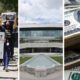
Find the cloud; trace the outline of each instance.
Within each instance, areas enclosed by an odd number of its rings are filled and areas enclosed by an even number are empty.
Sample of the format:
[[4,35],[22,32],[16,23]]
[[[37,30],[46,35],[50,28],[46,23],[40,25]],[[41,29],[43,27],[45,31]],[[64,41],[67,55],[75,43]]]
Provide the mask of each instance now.
[[63,13],[62,8],[62,0],[19,0],[19,10],[20,16],[19,20],[21,24],[22,22],[25,23],[62,23],[62,11]]

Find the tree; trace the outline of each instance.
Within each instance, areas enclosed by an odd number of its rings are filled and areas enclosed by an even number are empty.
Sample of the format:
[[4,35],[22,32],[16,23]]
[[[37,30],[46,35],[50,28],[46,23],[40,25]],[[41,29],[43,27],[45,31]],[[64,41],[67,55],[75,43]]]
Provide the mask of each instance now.
[[18,0],[0,0],[0,3],[4,5],[2,7],[4,11],[8,10],[18,12]]

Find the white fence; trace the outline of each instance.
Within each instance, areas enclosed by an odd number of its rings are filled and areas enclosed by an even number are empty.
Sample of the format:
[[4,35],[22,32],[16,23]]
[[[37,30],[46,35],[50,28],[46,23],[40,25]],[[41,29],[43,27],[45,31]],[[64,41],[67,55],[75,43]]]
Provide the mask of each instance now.
[[0,59],[3,59],[4,47],[4,32],[0,32]]

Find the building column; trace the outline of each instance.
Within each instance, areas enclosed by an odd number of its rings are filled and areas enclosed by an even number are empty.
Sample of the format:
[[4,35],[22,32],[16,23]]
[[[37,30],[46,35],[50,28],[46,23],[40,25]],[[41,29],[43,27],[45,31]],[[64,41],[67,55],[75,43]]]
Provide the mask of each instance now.
[[50,49],[50,54],[51,52],[51,47]]
[[32,52],[33,54],[34,50],[32,47]]

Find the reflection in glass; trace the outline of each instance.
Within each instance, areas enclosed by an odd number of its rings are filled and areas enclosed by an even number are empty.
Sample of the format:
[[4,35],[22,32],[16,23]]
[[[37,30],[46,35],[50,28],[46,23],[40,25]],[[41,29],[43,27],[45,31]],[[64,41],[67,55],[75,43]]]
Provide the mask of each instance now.
[[27,37],[25,38],[30,37],[58,37],[62,36],[62,31],[60,30],[40,30],[34,31],[36,30],[32,30],[30,31],[21,31],[20,34],[21,37],[23,38]]

